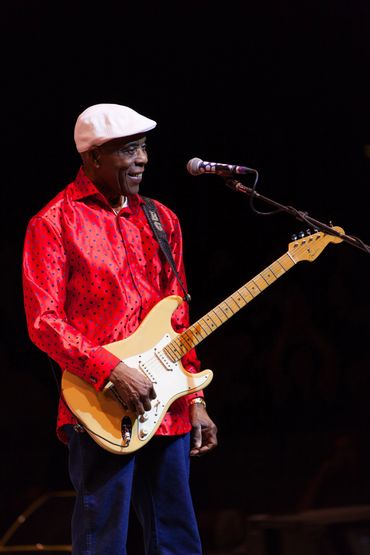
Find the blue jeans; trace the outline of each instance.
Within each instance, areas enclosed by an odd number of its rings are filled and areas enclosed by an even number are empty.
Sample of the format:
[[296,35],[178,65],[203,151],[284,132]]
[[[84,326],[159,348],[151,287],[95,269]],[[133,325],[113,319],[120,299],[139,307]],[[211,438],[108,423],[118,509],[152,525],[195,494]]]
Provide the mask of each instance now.
[[146,555],[202,555],[202,549],[189,486],[189,473],[190,465],[189,448],[190,434],[168,437],[154,436],[147,445],[130,455],[122,455],[112,454],[96,444],[87,432],[79,433],[70,428],[69,433],[69,470],[72,483],[76,491],[76,499],[72,519],[72,555],[127,555],[126,546],[131,502],[143,529],[143,536]]

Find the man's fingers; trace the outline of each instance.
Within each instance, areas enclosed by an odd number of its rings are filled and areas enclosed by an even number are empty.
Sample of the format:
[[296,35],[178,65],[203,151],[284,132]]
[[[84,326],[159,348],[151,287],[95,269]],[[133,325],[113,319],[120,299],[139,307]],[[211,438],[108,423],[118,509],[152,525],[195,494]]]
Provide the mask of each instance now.
[[145,410],[146,411],[150,411],[152,407],[151,402],[149,399],[147,399],[143,402],[143,406]]
[[201,447],[202,443],[202,435],[201,426],[194,426],[192,432],[192,449],[198,449]]

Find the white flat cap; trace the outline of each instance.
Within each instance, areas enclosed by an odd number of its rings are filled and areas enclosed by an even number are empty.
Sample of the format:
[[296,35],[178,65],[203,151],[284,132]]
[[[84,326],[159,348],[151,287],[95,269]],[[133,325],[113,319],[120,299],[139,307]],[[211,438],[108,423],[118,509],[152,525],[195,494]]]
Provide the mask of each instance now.
[[106,142],[116,138],[129,136],[144,133],[154,128],[158,124],[153,120],[149,119],[130,108],[126,106],[115,104],[97,104],[88,108],[78,116],[75,126],[74,133],[74,137],[78,153],[85,152],[95,146],[99,146]]

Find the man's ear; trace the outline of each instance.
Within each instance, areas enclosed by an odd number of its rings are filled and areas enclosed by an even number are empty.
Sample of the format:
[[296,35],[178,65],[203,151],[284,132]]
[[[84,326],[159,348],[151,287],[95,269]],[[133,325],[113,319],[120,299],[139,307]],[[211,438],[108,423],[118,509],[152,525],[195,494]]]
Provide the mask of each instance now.
[[95,148],[88,151],[91,163],[95,166],[94,167],[100,168],[100,154],[99,149]]

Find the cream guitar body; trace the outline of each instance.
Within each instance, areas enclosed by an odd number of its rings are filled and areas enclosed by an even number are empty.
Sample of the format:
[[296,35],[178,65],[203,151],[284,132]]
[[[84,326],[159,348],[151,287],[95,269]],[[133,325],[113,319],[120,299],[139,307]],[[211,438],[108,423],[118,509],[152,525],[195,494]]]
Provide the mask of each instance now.
[[113,385],[109,382],[102,392],[98,392],[84,380],[69,372],[63,372],[62,389],[64,399],[78,420],[97,443],[107,450],[117,454],[126,454],[135,451],[147,443],[156,431],[169,407],[177,398],[202,389],[212,381],[213,371],[207,370],[197,373],[189,373],[183,367],[180,360],[173,361],[163,350],[178,335],[171,326],[171,315],[183,300],[177,296],[170,296],[165,298],[154,307],[134,333],[126,339],[105,345],[106,349],[132,367],[141,370],[153,383],[157,396],[152,402],[152,409],[139,418],[124,407],[115,394]]
[[151,410],[139,417],[127,410],[117,396],[113,384],[109,382],[103,391],[98,392],[87,382],[66,370],[62,377],[62,394],[71,411],[83,427],[100,446],[113,453],[120,454],[132,453],[145,445],[154,435],[172,402],[178,398],[205,388],[212,380],[213,374],[210,369],[195,374],[187,372],[181,364],[182,357],[284,274],[299,261],[314,261],[329,243],[340,243],[343,239],[339,236],[344,233],[340,227],[333,227],[333,234],[318,232],[290,242],[288,251],[179,335],[171,327],[171,316],[182,301],[179,296],[169,296],[160,301],[149,313],[134,333],[126,339],[105,345],[106,349],[130,366],[139,369],[153,382],[157,397],[152,403]]

